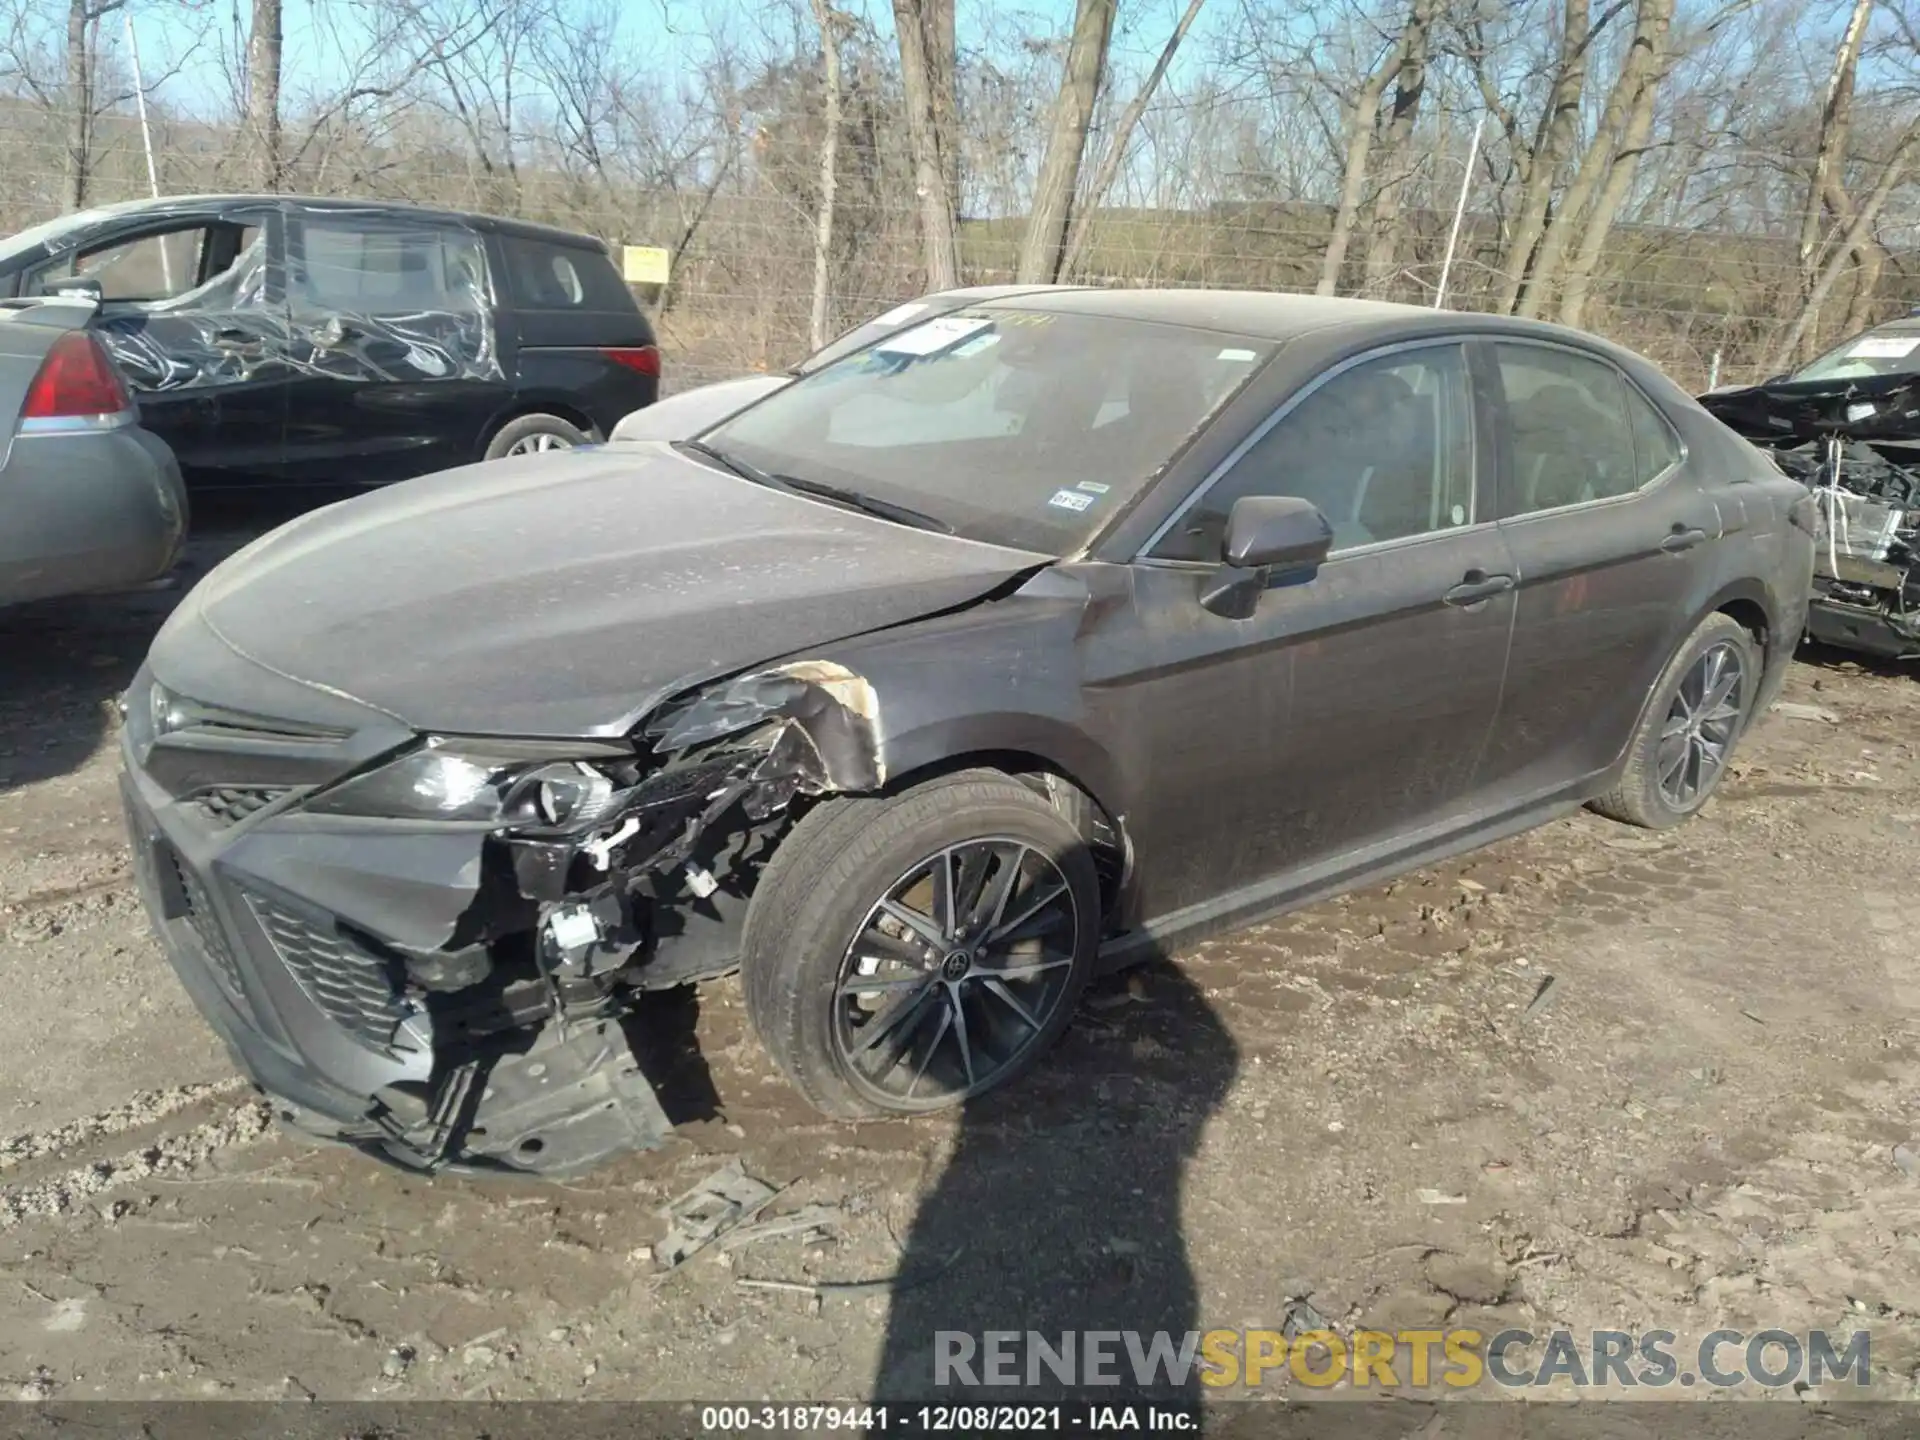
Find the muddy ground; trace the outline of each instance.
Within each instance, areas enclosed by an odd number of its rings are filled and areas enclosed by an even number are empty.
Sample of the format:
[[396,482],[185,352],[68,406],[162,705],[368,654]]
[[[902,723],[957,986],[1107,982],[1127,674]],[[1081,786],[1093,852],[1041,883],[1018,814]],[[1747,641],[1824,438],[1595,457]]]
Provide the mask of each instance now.
[[[198,1019],[156,950],[134,896],[114,802],[114,697],[175,595],[155,592],[0,614],[0,1393],[28,1398],[853,1397],[924,1365],[932,1329],[1275,1327],[1303,1301],[1337,1327],[1808,1329],[1870,1330],[1876,1395],[1920,1397],[1920,827],[1920,678],[1823,655],[1795,663],[1785,698],[1832,716],[1769,715],[1703,818],[1657,837],[1583,815],[1385,887],[1316,907],[1098,987],[1061,1049],[1024,1085],[959,1117],[850,1127],[815,1118],[759,1056],[731,981],[661,1014],[662,1042],[680,1044],[672,1104],[688,1119],[670,1146],[564,1185],[412,1176],[282,1137]],[[662,1203],[731,1157],[784,1190],[768,1213],[832,1206],[827,1231],[703,1254],[663,1280],[652,1273]],[[921,1282],[900,1293],[828,1290],[819,1298],[743,1282],[862,1282],[900,1274]],[[198,542],[198,564],[236,544],[249,516]]]

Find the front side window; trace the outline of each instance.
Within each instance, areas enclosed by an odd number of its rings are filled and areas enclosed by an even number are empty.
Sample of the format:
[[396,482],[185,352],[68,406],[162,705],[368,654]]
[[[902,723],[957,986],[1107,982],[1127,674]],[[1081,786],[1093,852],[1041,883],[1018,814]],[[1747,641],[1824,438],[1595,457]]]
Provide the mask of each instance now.
[[207,226],[201,225],[104,244],[56,256],[37,267],[29,278],[25,294],[44,293],[60,279],[86,278],[98,281],[105,302],[163,301],[185,294],[199,284],[199,270],[209,234]]
[[1270,354],[1269,343],[1164,324],[991,305],[976,307],[908,326],[869,349],[812,374],[700,437],[711,448],[768,474],[829,485],[916,510],[964,536],[1056,555],[1080,548],[1159,473]]
[[1218,562],[1232,504],[1244,496],[1287,496],[1311,500],[1333,527],[1335,551],[1458,528],[1474,522],[1475,452],[1469,375],[1461,348],[1449,344],[1401,352],[1363,362],[1336,374],[1306,394],[1183,512],[1150,552],[1153,559]]
[[302,223],[303,257],[290,276],[290,292],[304,308],[374,315],[395,315],[474,310],[485,307],[485,249],[479,237],[467,232],[425,227],[368,227],[349,221],[309,217]]
[[[1667,438],[1674,451],[1662,460],[1647,429],[1649,416],[1636,417],[1630,402],[1647,405],[1614,367],[1598,359],[1554,347],[1502,342],[1493,346],[1504,396],[1510,436],[1512,467],[1502,498],[1502,519],[1634,493],[1677,458],[1677,443]],[[1637,435],[1650,448],[1645,469],[1636,448]]]

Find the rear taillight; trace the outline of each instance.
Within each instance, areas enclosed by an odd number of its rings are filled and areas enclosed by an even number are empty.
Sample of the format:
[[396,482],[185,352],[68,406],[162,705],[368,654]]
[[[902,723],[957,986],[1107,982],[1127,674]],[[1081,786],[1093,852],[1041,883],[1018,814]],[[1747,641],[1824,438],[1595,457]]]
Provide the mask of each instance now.
[[661,375],[661,358],[657,347],[649,345],[636,347],[616,347],[604,348],[601,353],[614,362],[641,375],[657,378]]
[[54,341],[27,391],[21,411],[20,430],[23,434],[116,427],[130,423],[133,417],[130,397],[100,343],[87,331],[70,331]]

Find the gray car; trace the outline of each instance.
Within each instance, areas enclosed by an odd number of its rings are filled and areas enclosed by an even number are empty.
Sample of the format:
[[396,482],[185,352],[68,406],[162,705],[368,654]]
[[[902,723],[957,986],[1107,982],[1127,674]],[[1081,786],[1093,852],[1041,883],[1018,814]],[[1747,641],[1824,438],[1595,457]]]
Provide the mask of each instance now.
[[0,605],[132,587],[164,576],[173,567],[186,534],[187,510],[178,467],[168,446],[140,426],[134,402],[107,354],[88,329],[95,308],[87,301],[0,302],[0,445],[0,496],[6,519],[0,527]]
[[125,793],[140,889],[187,989],[288,1121],[412,1166],[565,1172],[662,1136],[671,1121],[622,1022],[667,1014],[656,993],[736,970],[754,1031],[802,1095],[832,1116],[916,1114],[966,1101],[1023,1073],[1065,1028],[1089,976],[1514,833],[1583,805],[1643,827],[1679,825],[1707,803],[1745,729],[1777,692],[1806,614],[1814,501],[1638,356],[1557,326],[1356,301],[1222,292],[1064,291],[989,299],[909,324],[686,439],[602,446],[448,472],[310,514],[231,557],[175,610],[126,697]]

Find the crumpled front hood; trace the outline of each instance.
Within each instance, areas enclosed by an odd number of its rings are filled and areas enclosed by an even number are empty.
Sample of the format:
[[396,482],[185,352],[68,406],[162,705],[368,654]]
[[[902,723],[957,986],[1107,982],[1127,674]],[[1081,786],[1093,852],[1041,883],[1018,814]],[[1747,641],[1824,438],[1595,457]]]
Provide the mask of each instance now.
[[[535,455],[444,472],[331,506],[274,531],[216,568],[186,599],[154,643],[154,672],[190,694],[193,675],[233,670],[195,651],[216,643],[284,679],[386,711],[419,731],[538,736],[621,735],[673,692],[743,668],[966,603],[1047,562],[1041,556],[911,529],[774,490],[715,471],[660,444]],[[193,697],[245,710],[249,697],[224,694]]]
[[1793,446],[1830,435],[1865,441],[1898,442],[1920,441],[1920,376],[1906,373],[1807,381],[1782,381],[1749,387],[1715,390],[1697,397],[1700,404],[1724,424],[1750,441],[1775,446]]

